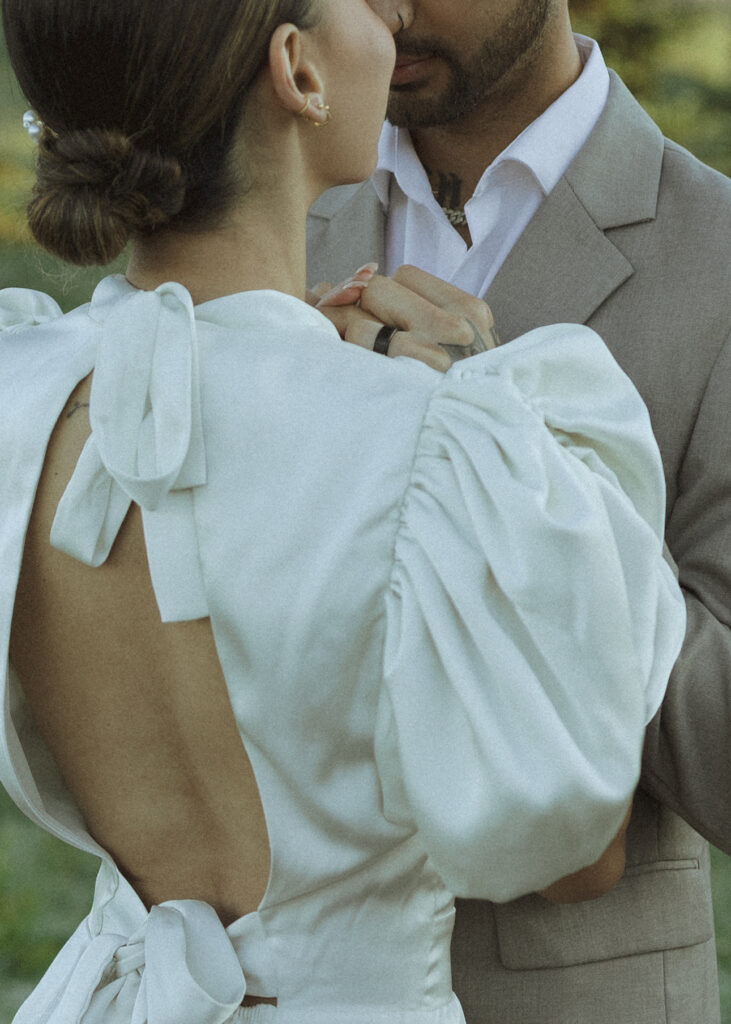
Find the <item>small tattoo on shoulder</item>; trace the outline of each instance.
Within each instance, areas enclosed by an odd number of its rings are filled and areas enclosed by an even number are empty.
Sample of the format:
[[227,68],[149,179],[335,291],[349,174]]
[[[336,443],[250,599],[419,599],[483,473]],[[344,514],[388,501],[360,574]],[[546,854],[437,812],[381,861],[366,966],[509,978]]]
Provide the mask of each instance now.
[[68,420],[79,410],[83,408],[89,408],[89,402],[83,402],[75,401],[66,412],[65,418]]

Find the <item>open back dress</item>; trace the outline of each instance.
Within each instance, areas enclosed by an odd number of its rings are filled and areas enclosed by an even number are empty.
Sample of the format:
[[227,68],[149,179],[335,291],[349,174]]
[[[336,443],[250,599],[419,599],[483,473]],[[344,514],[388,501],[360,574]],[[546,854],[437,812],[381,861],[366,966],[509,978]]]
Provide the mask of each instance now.
[[[293,297],[265,291],[226,296],[196,307],[180,284],[139,292],[118,276],[101,282],[90,304],[66,315],[42,293],[6,289],[0,303],[0,778],[21,810],[46,830],[102,859],[93,906],[14,1019],[18,1024],[459,1024],[464,1016],[451,987],[449,952],[454,894],[504,902],[596,860],[618,829],[639,775],[644,727],[659,705],[684,633],[684,602],[663,552],[664,490],[661,463],[643,402],[594,332],[574,324],[547,327],[440,373],[410,359],[388,359],[344,343],[322,315]],[[195,900],[173,900],[148,910],[107,852],[95,842],[29,714],[18,675],[8,661],[9,634],[24,539],[49,438],[71,392],[91,371],[90,435],[56,512],[51,543],[89,566],[104,563],[132,501],[141,506],[152,583],[163,622],[209,617],[239,733],[255,772],[271,845],[270,883],[258,909],[225,928],[209,905]],[[240,1006],[247,990],[278,1005]]]

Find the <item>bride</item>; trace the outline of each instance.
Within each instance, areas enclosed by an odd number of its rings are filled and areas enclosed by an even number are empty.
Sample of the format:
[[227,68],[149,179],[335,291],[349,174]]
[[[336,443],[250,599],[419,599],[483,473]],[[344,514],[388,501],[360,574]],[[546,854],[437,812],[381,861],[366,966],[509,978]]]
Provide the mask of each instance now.
[[[455,347],[489,336],[490,310],[453,289],[440,288],[445,343],[425,363],[385,355],[345,343],[322,313],[305,302],[305,215],[318,193],[372,172],[394,58],[392,35],[362,0],[2,0],[5,32],[16,75],[37,113],[26,120],[38,143],[38,167],[28,220],[39,243],[74,264],[107,264],[131,240],[129,271],[103,280],[86,306],[65,315],[43,294],[13,289],[0,293],[0,688],[0,777],[19,807],[42,827],[102,859],[92,909],[16,1016],[16,1024],[335,1024],[457,1024],[464,1018],[450,984],[449,953],[454,894],[507,901],[595,862],[619,831],[637,781],[644,726],[658,706],[684,632],[683,602],[662,553],[664,497],[661,465],[642,401],[595,334],[581,326],[555,326],[450,366]],[[366,269],[340,295],[368,287]]]

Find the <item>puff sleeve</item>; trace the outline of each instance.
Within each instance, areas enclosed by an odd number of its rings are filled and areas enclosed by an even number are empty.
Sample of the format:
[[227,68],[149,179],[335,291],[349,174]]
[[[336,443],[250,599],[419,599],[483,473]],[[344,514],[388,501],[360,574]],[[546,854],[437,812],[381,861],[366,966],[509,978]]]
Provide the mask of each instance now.
[[0,290],[0,331],[15,332],[36,325],[58,319],[62,314],[60,307],[51,297],[42,292],[21,288],[8,288]]
[[638,779],[644,728],[659,705],[685,633],[684,605],[674,575],[663,557],[664,485],[661,462],[644,403],[599,338],[586,327],[558,325],[531,332],[508,346],[455,365],[433,395],[423,425],[396,538],[393,571],[387,596],[383,675],[376,733],[376,757],[387,818],[418,831],[435,866],[455,894],[504,901],[534,890],[597,860],[617,830]]

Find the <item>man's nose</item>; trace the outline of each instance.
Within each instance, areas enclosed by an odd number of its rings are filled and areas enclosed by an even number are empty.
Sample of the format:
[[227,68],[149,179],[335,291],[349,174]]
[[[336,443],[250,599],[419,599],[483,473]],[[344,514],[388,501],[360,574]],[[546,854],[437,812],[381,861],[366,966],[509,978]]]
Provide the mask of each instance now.
[[369,5],[373,10],[386,24],[394,35],[401,30],[409,26],[413,19],[413,0],[368,0]]

